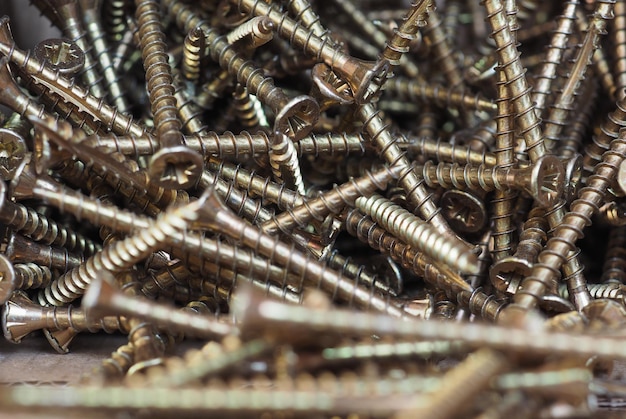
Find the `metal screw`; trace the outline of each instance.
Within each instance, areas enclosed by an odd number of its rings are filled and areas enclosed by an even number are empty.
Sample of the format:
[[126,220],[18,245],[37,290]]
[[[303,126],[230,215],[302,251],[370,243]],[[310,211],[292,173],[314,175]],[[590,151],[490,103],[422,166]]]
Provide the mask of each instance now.
[[109,283],[110,279],[104,279],[100,276],[96,276],[83,298],[82,305],[86,311],[88,318],[98,317],[106,313],[116,313],[151,320],[160,327],[167,328],[193,336],[208,338],[222,337],[237,332],[231,325],[206,317],[182,312],[166,305],[128,296],[118,291]]

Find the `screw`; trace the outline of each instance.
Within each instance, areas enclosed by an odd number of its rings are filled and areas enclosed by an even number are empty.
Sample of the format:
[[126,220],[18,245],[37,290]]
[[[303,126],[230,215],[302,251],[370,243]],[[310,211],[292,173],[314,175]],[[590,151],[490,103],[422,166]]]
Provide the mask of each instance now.
[[[534,266],[530,276],[526,278],[522,284],[523,288],[516,294],[514,299],[515,307],[533,307],[537,301],[537,296],[543,293],[553,279],[559,268],[566,259],[567,253],[574,250],[576,240],[582,236],[582,230],[589,222],[591,216],[601,203],[605,193],[616,173],[616,169],[623,160],[626,149],[626,144],[621,135],[626,135],[626,131],[620,131],[620,137],[612,141],[609,151],[604,154],[602,162],[596,166],[594,172],[589,178],[586,186],[580,191],[579,196],[570,206],[570,212],[566,213],[561,224],[555,228],[553,235],[548,241],[544,249],[538,257],[538,261]],[[507,308],[515,316],[513,309]]]
[[364,216],[357,210],[352,210],[348,214],[345,220],[346,229],[352,235],[357,237],[362,241],[368,244],[374,249],[389,255],[404,267],[413,271],[416,275],[426,277],[429,272],[434,280],[439,280],[446,281],[452,286],[472,292],[472,287],[463,280],[460,275],[440,264],[436,267],[432,265],[432,259],[412,247],[405,244],[379,226],[368,216]]
[[[623,279],[626,279],[626,270],[621,267],[626,266],[626,253],[624,249],[626,248],[626,227],[621,226],[616,228],[611,229],[609,234],[605,256],[604,263],[602,267],[602,275],[600,279],[604,283],[615,283],[622,284],[626,283]],[[592,286],[590,283],[590,292]]]
[[466,273],[476,273],[476,255],[470,253],[464,243],[442,235],[429,224],[419,219],[406,210],[377,194],[373,194],[370,198],[357,198],[355,202],[356,207],[373,218],[379,224],[402,240],[420,250],[435,260]]
[[83,17],[84,26],[92,47],[93,56],[103,77],[103,83],[106,87],[106,91],[111,102],[120,112],[125,113],[129,112],[129,104],[125,97],[124,91],[120,83],[120,79],[113,66],[113,60],[109,52],[109,47],[105,36],[104,29],[100,22],[101,0],[78,0]]
[[442,195],[439,202],[444,217],[455,231],[467,233],[476,233],[482,230],[487,223],[488,218],[487,214],[487,210],[482,200],[467,191],[455,190],[447,190]]
[[508,365],[507,360],[501,353],[488,349],[481,349],[471,354],[463,361],[445,374],[433,394],[419,397],[404,410],[395,415],[393,419],[404,419],[423,416],[436,418],[447,418],[459,413],[467,403],[475,397],[485,388],[489,386],[491,380],[504,371]]
[[27,150],[26,139],[28,139],[31,126],[28,122],[17,113],[13,113],[9,119],[0,128],[0,178],[6,181],[12,179],[19,165],[26,154]]
[[121,43],[127,28],[126,14],[128,10],[129,2],[128,0],[110,0],[102,3],[102,13],[103,22],[102,26],[105,30],[106,37],[110,44]]
[[200,79],[200,70],[201,64],[200,62],[204,55],[205,47],[205,35],[201,27],[195,27],[187,33],[184,41],[184,45],[182,63],[182,74],[187,81],[196,82]]
[[576,15],[576,11],[579,6],[579,0],[570,0],[565,3],[563,11],[559,16],[557,20],[548,49],[545,54],[544,63],[536,76],[536,80],[533,92],[533,98],[538,114],[541,115],[546,107],[546,102],[550,95],[552,83],[556,76],[557,70],[563,59],[569,37],[572,33],[575,27]]
[[43,63],[61,74],[68,75],[70,78],[83,68],[85,59],[85,55],[80,48],[74,42],[64,39],[47,39],[37,44],[33,51],[36,58]]
[[[615,79],[609,65],[609,60],[606,56],[602,48],[596,48],[592,56],[592,62],[594,70],[605,92],[609,97],[611,101],[615,101],[617,92],[616,89]],[[585,29],[583,26],[588,20],[581,10],[577,10],[577,18],[576,22],[581,31]],[[605,19],[614,19],[614,14],[611,9],[611,12],[603,17]],[[592,16],[592,21],[596,18],[597,9]],[[617,2],[615,1],[611,6],[612,10]]]
[[285,267],[297,275],[302,275],[302,279],[308,283],[313,284],[328,292],[335,298],[353,302],[362,306],[390,313],[396,316],[401,316],[402,312],[398,307],[389,303],[382,298],[367,291],[331,270],[290,246],[246,223],[234,215],[224,204],[213,191],[208,190],[197,203],[200,207],[201,216],[199,220],[194,223],[194,227],[213,230],[232,238],[262,255]]
[[312,199],[307,200],[260,225],[261,229],[267,233],[274,234],[281,232],[287,232],[297,226],[304,226],[313,219],[320,221],[330,214],[337,214],[346,206],[352,206],[357,198],[370,196],[377,189],[382,190],[386,189],[387,183],[393,179],[394,173],[392,169],[385,167],[373,173],[367,172],[365,176],[358,179],[352,179],[345,184],[335,187],[330,191]]
[[487,18],[492,30],[491,36],[494,40],[497,47],[496,51],[501,68],[505,74],[511,94],[511,103],[516,115],[520,130],[520,134],[524,139],[528,154],[532,162],[536,161],[540,156],[547,155],[540,126],[540,120],[535,111],[531,98],[529,86],[519,59],[520,53],[516,47],[514,38],[505,15],[504,7],[500,0],[482,1],[488,14]]
[[[295,141],[308,134],[319,117],[319,109],[316,102],[308,96],[300,96],[290,100],[282,90],[276,87],[271,79],[263,76],[262,71],[244,58],[224,37],[220,37],[208,24],[192,12],[191,8],[177,0],[165,0],[164,5],[176,23],[187,31],[196,27],[201,27],[205,33],[207,46],[213,59],[219,62],[222,67],[237,77],[237,81],[246,87],[250,93],[254,94],[263,102],[271,108],[276,116],[274,131],[278,130],[286,134]],[[223,80],[218,82],[223,84]]]
[[376,84],[378,78],[383,78],[387,70],[386,62],[382,60],[375,63],[368,63],[354,58],[333,47],[326,37],[322,38],[307,30],[269,4],[256,0],[233,0],[241,11],[257,16],[268,16],[274,25],[277,34],[290,42],[294,48],[302,49],[308,55],[315,56],[329,66],[350,84],[356,104],[368,103],[376,94],[379,88]]
[[[507,169],[514,167],[514,121],[510,102],[511,96],[505,73],[499,68],[497,69],[498,77],[497,90],[498,96],[497,103],[496,130],[496,147],[495,156],[497,166]],[[496,261],[510,254],[513,240],[512,234],[513,202],[518,195],[512,190],[497,191],[494,195],[493,206],[493,228],[492,235],[494,243],[492,255]]]
[[110,333],[117,330],[125,330],[118,317],[105,317],[95,320],[88,320],[83,310],[71,306],[65,307],[42,307],[34,303],[22,292],[15,292],[9,300],[3,305],[2,326],[4,335],[7,340],[14,343],[19,343],[27,335],[37,330],[44,329],[61,330],[71,328],[76,332],[85,331],[95,332],[102,329]]
[[79,4],[77,0],[48,0],[49,5],[59,17],[57,23],[61,24],[60,28],[68,38],[80,48],[84,54],[84,66],[82,69],[82,78],[94,96],[101,98],[106,97],[106,92],[102,86],[102,78],[96,68],[96,62],[92,55],[92,45],[88,41],[86,32],[82,20],[82,12]]
[[414,169],[410,168],[408,160],[402,153],[396,143],[397,141],[391,135],[387,127],[383,122],[378,111],[372,104],[359,106],[357,112],[364,125],[363,127],[369,136],[368,140],[372,142],[381,153],[383,158],[391,168],[395,166],[400,168],[401,172],[398,178],[398,183],[404,190],[407,196],[407,201],[417,209],[425,220],[430,223],[439,231],[450,236],[454,235],[434,204],[423,183],[423,179],[420,179]]
[[239,84],[238,83],[232,95],[232,100],[231,104],[234,110],[235,114],[240,126],[246,129],[256,129],[259,127],[269,127],[269,124],[261,103],[255,96],[248,93],[246,88]]
[[461,89],[457,86],[449,87],[418,82],[407,78],[399,77],[389,80],[385,85],[385,91],[392,92],[402,99],[407,99],[411,101],[419,101],[433,104],[439,107],[448,108],[448,107],[457,108],[470,111],[479,110],[477,111],[494,112],[496,109],[496,104],[480,95],[471,95],[468,91]]
[[157,136],[160,144],[159,150],[150,158],[149,172],[152,178],[156,178],[161,185],[169,189],[179,188],[186,189],[194,185],[200,176],[203,168],[202,158],[183,144],[181,129],[182,125],[178,117],[171,69],[167,61],[165,37],[160,19],[159,6],[157,2],[152,0],[135,0],[137,8],[135,14],[138,23],[144,68],[146,72],[146,83]]
[[408,321],[398,322],[394,317],[382,314],[374,314],[336,309],[322,311],[299,306],[293,306],[263,298],[247,291],[240,293],[233,303],[234,314],[241,322],[240,329],[242,336],[263,335],[270,337],[279,337],[294,342],[298,339],[311,340],[310,330],[346,335],[361,336],[376,334],[397,338],[460,341],[469,346],[477,346],[512,352],[523,356],[556,355],[597,356],[602,359],[626,358],[626,352],[616,339],[597,336],[590,337],[558,332],[551,332],[535,328],[534,330],[514,329],[504,326],[475,323],[462,323],[448,322],[444,328],[440,323],[415,318]]
[[146,319],[154,323],[157,327],[169,329],[184,333],[187,335],[200,337],[208,339],[218,337],[223,337],[237,332],[231,325],[206,317],[179,311],[173,307],[128,296],[117,290],[109,283],[110,279],[104,279],[97,274],[84,296],[82,300],[82,305],[87,314],[87,318],[93,318],[108,313],[113,313]]
[[615,46],[613,53],[615,81],[615,95],[617,100],[621,100],[623,98],[626,86],[626,51],[623,46],[626,39],[626,6],[623,2],[617,1],[614,6],[615,19],[613,21],[613,25],[612,30],[609,31],[609,35]]
[[[155,221],[151,220],[145,229],[139,230],[135,234],[106,246],[85,261],[84,265],[70,271],[63,275],[39,293],[39,299],[54,305],[61,305],[72,301],[82,295],[97,273],[104,269],[114,272],[123,271],[134,265],[138,261],[144,259],[163,244],[168,243],[177,243],[178,238],[184,237],[183,231],[187,228],[186,224],[189,217],[194,218],[196,214],[193,205],[188,204],[185,206],[172,208],[165,212]],[[118,217],[112,216],[111,221],[117,221]]]
[[409,158],[413,158],[419,155],[423,156],[427,159],[436,159],[437,161],[462,164],[483,165],[489,167],[496,165],[496,158],[493,152],[481,151],[474,151],[468,147],[464,147],[457,144],[450,144],[441,139],[432,139],[426,136],[412,136],[408,135],[406,144],[399,142],[398,145],[402,150],[406,148]]
[[64,272],[81,265],[84,260],[84,256],[69,253],[68,249],[44,245],[28,239],[20,234],[9,232],[6,238],[6,242],[3,246],[5,256],[15,263],[27,263],[31,262],[36,263],[51,269],[58,269]]
[[553,105],[552,105],[544,126],[544,134],[546,139],[557,142],[568,114],[571,109],[577,89],[586,72],[588,64],[596,51],[600,35],[605,33],[606,20],[613,18],[613,5],[616,1],[602,1],[597,4],[596,9],[590,21],[586,31],[585,38],[573,65],[573,68],[569,75],[561,92]]
[[32,209],[7,199],[6,192],[6,187],[4,183],[0,183],[0,221],[19,232],[26,235],[34,240],[58,246],[64,247],[69,251],[73,251],[78,253],[93,254],[99,247],[92,241],[70,229],[59,225],[53,220],[38,213]]
[[231,367],[268,352],[272,344],[259,340],[255,340],[242,344],[227,337],[218,354],[214,348],[216,342],[210,342],[195,354],[187,355],[185,361],[166,363],[163,370],[150,376],[144,385],[150,387],[177,387],[186,385],[207,376],[214,375]]
[[[490,279],[495,288],[501,291],[510,294],[515,294],[519,286],[519,282],[521,278],[526,276],[530,273],[544,242],[547,238],[546,232],[549,226],[545,218],[545,211],[537,207],[532,209],[520,235],[516,251],[514,255],[502,258],[492,265],[489,272]],[[512,274],[513,278],[507,278],[507,274]]]
[[292,141],[280,131],[276,131],[272,137],[271,144],[268,154],[269,158],[269,162],[272,169],[273,176],[278,182],[283,183],[288,187],[303,195],[305,194],[304,183],[297,154]]
[[541,158],[531,165],[522,169],[517,169],[510,167],[498,167],[486,168],[482,166],[459,166],[454,164],[440,163],[435,166],[430,160],[423,166],[413,166],[422,174],[425,181],[431,187],[436,185],[449,189],[453,187],[459,189],[467,188],[488,191],[495,189],[502,190],[514,188],[519,188],[525,191],[534,198],[537,203],[545,207],[551,207],[561,195],[564,187],[564,169],[559,159],[550,155]]
[[380,55],[380,59],[384,60],[388,60],[390,64],[395,66],[399,65],[401,57],[408,51],[411,43],[415,38],[420,26],[425,26],[427,22],[427,16],[433,7],[432,1],[428,0],[419,0],[414,3],[412,3],[404,18],[402,23],[398,28],[394,30],[392,37],[388,40],[386,45]]
[[266,16],[259,16],[251,19],[232,30],[227,36],[227,42],[236,46],[245,51],[249,51],[259,47],[271,41],[273,37],[273,30],[274,26],[271,20]]
[[[58,73],[45,66],[33,57],[15,46],[9,27],[9,20],[6,16],[0,19],[0,52],[19,67],[24,69],[30,76],[35,78],[37,82],[42,84],[48,89],[72,103],[84,112],[89,113],[93,118],[100,121],[115,133],[122,134],[130,133],[139,136],[145,133],[146,129],[133,121],[131,117],[119,112],[114,108],[106,104],[104,100],[91,95],[84,89]],[[17,112],[23,115],[26,110],[19,106]]]

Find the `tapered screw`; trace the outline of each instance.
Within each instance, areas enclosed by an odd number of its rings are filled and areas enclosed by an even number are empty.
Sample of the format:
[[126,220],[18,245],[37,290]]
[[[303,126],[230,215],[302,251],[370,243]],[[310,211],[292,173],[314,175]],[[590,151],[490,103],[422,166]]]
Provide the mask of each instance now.
[[375,194],[368,198],[358,198],[355,202],[357,208],[369,215],[388,230],[408,243],[438,261],[466,273],[477,273],[477,262],[476,255],[470,252],[464,244],[442,235],[430,225],[416,217],[406,210],[379,195]]
[[141,318],[151,321],[158,327],[185,333],[187,335],[208,338],[223,337],[237,332],[233,326],[205,316],[183,312],[173,307],[137,298],[130,297],[119,291],[110,283],[111,279],[105,275],[96,277],[88,289],[82,300],[82,306],[86,311],[87,318],[93,318],[108,314],[118,314]]

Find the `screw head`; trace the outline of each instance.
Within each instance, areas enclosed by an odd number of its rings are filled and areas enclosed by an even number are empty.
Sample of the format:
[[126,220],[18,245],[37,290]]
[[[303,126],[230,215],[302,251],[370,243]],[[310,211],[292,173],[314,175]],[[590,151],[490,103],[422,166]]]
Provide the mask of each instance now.
[[153,155],[149,164],[149,174],[152,179],[156,179],[158,184],[167,189],[187,189],[194,186],[200,177],[204,168],[204,163],[202,157],[196,152],[181,144],[180,146],[168,147],[163,148]]
[[488,218],[487,211],[484,203],[479,199],[467,191],[453,190],[448,190],[441,196],[440,205],[442,209],[442,214],[446,219],[454,230],[469,233],[475,233],[481,231],[486,225]]
[[37,59],[60,73],[71,77],[79,72],[83,68],[85,60],[85,55],[79,46],[71,40],[56,38],[51,38],[43,41],[37,44],[34,49],[34,54]]
[[302,95],[294,98],[285,105],[276,116],[274,128],[274,131],[278,131],[286,135],[294,141],[298,141],[310,133],[314,125],[319,118],[320,112],[319,105],[311,96]]

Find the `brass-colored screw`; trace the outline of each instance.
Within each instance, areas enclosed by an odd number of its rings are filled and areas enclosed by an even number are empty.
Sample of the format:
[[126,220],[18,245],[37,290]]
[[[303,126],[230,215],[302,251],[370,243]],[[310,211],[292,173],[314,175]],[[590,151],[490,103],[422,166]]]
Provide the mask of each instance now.
[[[498,96],[497,103],[496,130],[496,146],[495,157],[497,166],[504,168],[511,168],[514,164],[514,121],[510,102],[511,94],[505,75],[501,68],[497,68],[498,78],[497,90]],[[493,209],[493,228],[492,235],[494,243],[493,254],[494,262],[511,254],[513,238],[512,218],[513,214],[513,203],[517,194],[512,190],[499,191],[495,193],[492,203]]]
[[470,111],[479,110],[477,111],[494,112],[496,109],[496,104],[480,95],[473,95],[457,86],[447,87],[425,83],[421,83],[411,79],[401,77],[397,77],[387,81],[385,85],[385,91],[392,92],[400,98],[405,98],[412,101],[417,101],[419,100],[445,108],[450,107]]
[[617,1],[614,6],[615,19],[612,21],[613,25],[609,33],[611,39],[614,46],[613,55],[614,64],[613,68],[615,76],[615,100],[621,100],[625,94],[626,84],[626,50],[624,47],[624,42],[626,39],[626,6],[622,1]]
[[276,234],[280,232],[287,232],[297,226],[304,226],[313,219],[320,221],[330,214],[338,214],[346,206],[351,206],[360,197],[366,197],[372,194],[377,189],[382,190],[386,189],[387,183],[393,179],[394,173],[392,169],[385,167],[374,173],[369,173],[358,179],[351,179],[348,183],[338,186],[316,198],[310,199],[261,224],[261,229],[270,234]]
[[257,16],[268,16],[274,25],[276,33],[290,42],[295,48],[302,49],[306,54],[316,57],[324,62],[349,83],[356,103],[367,103],[377,94],[379,87],[376,79],[386,74],[387,68],[385,60],[375,63],[366,63],[352,57],[335,48],[325,38],[321,38],[299,25],[269,4],[256,0],[232,0],[232,3],[236,4],[241,11]]
[[165,38],[162,27],[159,6],[157,2],[152,0],[136,0],[137,9],[135,13],[138,24],[144,68],[146,72],[146,83],[157,135],[160,145],[159,151],[150,158],[149,172],[161,185],[169,189],[180,188],[185,189],[194,185],[200,176],[203,168],[202,158],[183,144],[181,129],[182,125],[178,117],[171,68],[167,60]]
[[431,160],[422,166],[414,165],[415,169],[422,174],[425,181],[429,186],[441,186],[445,188],[469,189],[489,191],[494,189],[503,190],[517,188],[524,190],[540,205],[551,208],[561,195],[564,188],[564,169],[559,159],[549,154],[536,161],[533,165],[520,169],[499,166],[488,168],[481,166],[461,166],[453,164],[441,163],[434,165]]
[[279,182],[283,183],[288,187],[303,195],[305,194],[304,183],[297,154],[293,143],[286,135],[277,130],[272,137],[271,144],[268,154],[270,164],[274,178]]
[[604,2],[602,1],[597,4],[596,9],[590,20],[586,31],[585,38],[574,62],[572,70],[569,75],[562,90],[551,107],[544,125],[544,134],[547,140],[549,140],[548,147],[554,147],[553,142],[558,140],[565,122],[570,111],[581,80],[585,77],[587,67],[591,60],[597,50],[597,45],[600,35],[605,33],[606,20],[613,17],[612,7],[615,2]]
[[[125,134],[142,135],[146,132],[146,128],[139,125],[128,116],[119,112],[114,108],[106,104],[105,100],[91,95],[84,89],[76,85],[70,80],[51,70],[33,57],[15,46],[8,23],[8,17],[2,17],[0,21],[0,51],[10,60],[23,69],[31,76],[36,78],[38,82],[43,84],[49,89],[58,94],[66,100],[70,101],[84,112],[88,112],[92,118],[100,120],[113,131],[119,134]],[[19,106],[17,112],[23,114],[26,110]]]
[[227,34],[226,38],[229,44],[233,44],[245,51],[248,51],[261,46],[272,40],[274,26],[272,21],[266,16],[257,16],[240,25]]
[[11,342],[18,343],[27,335],[37,330],[44,329],[61,330],[71,328],[74,332],[104,330],[109,333],[124,329],[118,317],[111,316],[88,320],[83,310],[72,306],[64,307],[43,307],[33,303],[23,292],[15,292],[9,300],[3,305],[2,326],[5,338]]
[[98,317],[106,313],[117,313],[149,320],[159,327],[178,331],[188,335],[207,338],[222,337],[237,332],[234,327],[226,323],[217,321],[208,317],[182,312],[172,307],[162,304],[128,296],[121,292],[116,290],[113,285],[109,283],[110,279],[105,279],[97,275],[82,299],[82,305],[86,312],[87,318]]
[[369,215],[378,223],[404,241],[420,250],[435,260],[466,273],[473,273],[477,270],[475,254],[471,253],[463,243],[442,235],[435,230],[430,224],[422,221],[403,208],[394,204],[380,195],[375,194],[368,198],[359,197],[355,202],[357,208]]
[[51,269],[57,269],[62,272],[66,272],[81,265],[84,261],[84,256],[68,252],[68,250],[64,248],[41,244],[27,238],[20,234],[9,232],[6,238],[6,242],[3,246],[3,254],[14,263],[26,263],[33,262]]
[[184,42],[184,46],[182,62],[182,74],[187,81],[196,82],[200,79],[200,62],[203,57],[205,49],[205,35],[201,27],[196,27],[189,31],[186,36]]
[[93,57],[103,77],[103,84],[105,85],[109,100],[121,112],[126,114],[129,110],[129,105],[124,92],[119,75],[115,71],[113,67],[113,61],[109,51],[109,46],[105,37],[104,29],[100,22],[100,12],[102,8],[102,0],[78,0],[82,14],[84,27],[92,47]]
[[82,76],[89,90],[97,97],[102,98],[106,96],[106,91],[102,86],[102,77],[98,72],[96,68],[97,62],[92,55],[92,44],[88,43],[87,33],[83,24],[82,13],[78,0],[47,0],[48,4],[58,16],[57,23],[61,24],[60,28],[71,41],[75,42],[78,47],[83,51],[85,59],[85,65],[82,71]]
[[[611,338],[551,332],[539,329],[532,330],[514,329],[504,326],[475,323],[465,323],[447,322],[444,328],[440,322],[416,319],[410,321],[396,322],[394,317],[378,314],[363,313],[337,309],[322,311],[299,306],[293,306],[251,295],[251,289],[235,298],[233,310],[236,316],[241,322],[240,329],[242,336],[260,335],[287,338],[294,342],[298,339],[306,340],[310,330],[314,330],[359,336],[375,334],[399,338],[443,340],[461,341],[469,346],[489,347],[496,350],[513,351],[519,355],[555,354],[585,356],[592,355],[604,359],[626,358],[626,352],[620,342]],[[553,345],[558,338],[559,345]]]
[[531,161],[535,161],[540,157],[546,154],[545,146],[540,126],[540,122],[531,99],[529,86],[519,59],[520,53],[516,47],[514,37],[509,26],[502,1],[497,0],[482,1],[488,14],[487,18],[492,30],[492,35],[497,47],[496,51],[501,68],[505,75],[511,94],[511,103],[517,117],[520,129],[520,134],[524,139],[527,151]]
[[506,369],[508,364],[504,355],[489,349],[481,349],[469,355],[464,361],[445,374],[438,386],[438,390],[431,394],[416,398],[414,402],[418,407],[411,406],[395,415],[393,419],[407,419],[422,415],[435,418],[446,418],[462,411],[466,403],[478,394],[483,389],[489,385],[491,380]]
[[[271,108],[276,116],[274,129],[283,132],[296,141],[309,133],[319,116],[319,109],[316,102],[308,96],[300,96],[290,100],[283,91],[275,86],[272,79],[263,76],[263,71],[244,58],[224,37],[220,37],[207,23],[194,14],[191,8],[177,0],[165,0],[164,5],[176,23],[187,31],[198,26],[205,32],[207,45],[212,57],[225,69],[231,74],[237,76],[237,81],[246,87],[250,93],[254,94]],[[271,23],[276,24],[273,19]],[[218,82],[223,84],[223,80]]]
[[516,307],[533,307],[537,302],[538,296],[542,295],[549,286],[559,268],[566,259],[567,253],[574,250],[576,241],[581,237],[583,229],[589,221],[591,216],[599,206],[605,193],[616,173],[616,169],[623,160],[626,150],[626,143],[622,137],[626,135],[626,130],[621,130],[618,138],[612,141],[610,149],[604,154],[602,162],[596,166],[593,174],[589,178],[586,186],[580,191],[579,196],[570,206],[570,212],[566,213],[561,224],[556,227],[552,237],[548,241],[544,249],[538,257],[538,261],[534,266],[530,276],[523,281],[522,287],[515,296],[514,301]]
[[575,27],[576,11],[579,6],[579,0],[570,0],[565,3],[564,9],[557,19],[557,25],[552,35],[551,41],[545,55],[544,63],[537,75],[533,92],[533,98],[537,111],[541,115],[546,107],[546,102],[552,91],[552,85],[553,81],[556,77],[557,68],[562,62],[569,37]]

